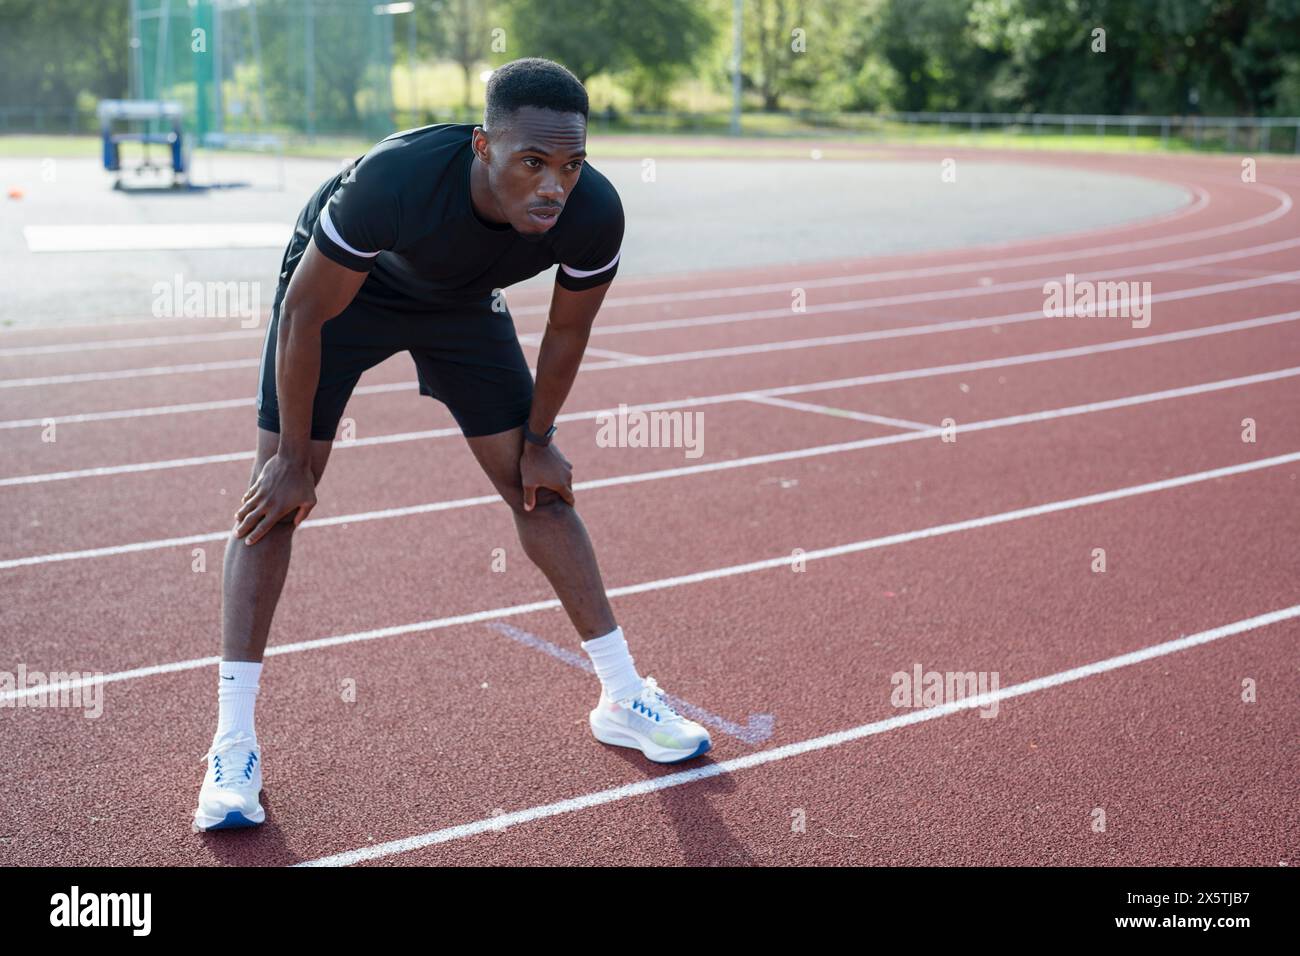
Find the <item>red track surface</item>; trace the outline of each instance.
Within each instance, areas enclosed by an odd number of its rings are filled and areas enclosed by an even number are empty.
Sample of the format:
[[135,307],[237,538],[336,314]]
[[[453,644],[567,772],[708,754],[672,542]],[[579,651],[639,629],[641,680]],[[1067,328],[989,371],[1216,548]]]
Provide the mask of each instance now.
[[[239,330],[227,321],[6,333],[0,344],[0,419],[4,667],[105,673],[101,720],[72,709],[1,709],[0,862],[6,864],[569,863],[738,863],[1295,865],[1298,826],[1296,676],[1300,459],[1267,460],[1300,453],[1300,275],[1300,191],[1300,168],[1266,160],[1248,185],[1236,160],[969,154],[1091,167],[1181,182],[1201,197],[1190,209],[1144,224],[974,250],[616,282],[591,345],[656,362],[589,356],[565,412],[703,397],[704,451],[598,448],[592,415],[562,424],[561,441],[578,481],[615,480],[577,493],[609,589],[658,582],[613,600],[640,670],[712,716],[713,752],[668,769],[592,740],[585,720],[598,692],[594,677],[494,629],[498,621],[580,654],[562,611],[517,609],[553,596],[516,542],[510,515],[476,467],[443,407],[394,384],[414,381],[405,355],[370,373],[349,408],[359,444],[336,446],[311,525],[300,530],[258,702],[268,822],[257,830],[194,835],[188,827],[214,722],[222,538],[251,466],[252,395],[260,332],[192,342],[173,338]],[[1074,678],[999,701],[995,718],[893,707],[890,674],[923,670],[995,672],[1002,690],[1056,674]],[[1120,318],[1042,318],[1043,283],[1066,276],[1152,282],[1151,327]],[[957,442],[900,425],[820,412],[807,404],[932,426],[955,419]],[[242,366],[77,381],[63,376],[240,361]],[[1135,662],[1116,657],[1233,625],[1235,631]],[[542,331],[545,301],[511,298],[520,334]],[[111,417],[109,411],[225,401],[225,406]],[[65,346],[153,336],[168,342],[93,349]],[[763,404],[734,394],[830,382],[830,388],[785,388]],[[788,311],[794,287],[807,289],[808,312]],[[58,441],[42,442],[38,422],[52,417]],[[492,549],[506,550],[507,572],[491,573]],[[927,324],[1005,318],[922,333]],[[1257,421],[1257,442],[1241,441],[1243,418]],[[811,557],[801,574],[787,564],[796,548]],[[1093,549],[1106,549],[1107,572],[1092,573]],[[376,513],[450,501],[409,515]]]

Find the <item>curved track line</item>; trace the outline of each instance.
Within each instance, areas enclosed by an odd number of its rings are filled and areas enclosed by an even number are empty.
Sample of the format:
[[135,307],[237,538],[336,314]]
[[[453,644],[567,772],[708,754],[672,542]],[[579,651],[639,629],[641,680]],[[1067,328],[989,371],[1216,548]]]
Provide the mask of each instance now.
[[[1164,292],[1151,296],[1150,302],[1167,301],[1241,290],[1265,285],[1289,283],[1300,276],[1300,272],[1269,273],[1264,276]],[[823,315],[888,305],[915,304],[928,301],[959,299],[969,296],[945,293],[934,295],[919,293],[882,300],[858,300],[809,306],[799,315]],[[769,319],[788,319],[793,315],[788,307],[753,312],[646,323],[661,328],[681,328]],[[962,323],[986,323],[1038,318],[1063,318],[1055,315],[1046,315],[1041,308],[1034,311],[1006,314],[999,316],[904,326],[903,329],[935,329],[958,326]],[[994,291],[1025,290],[1040,287],[1044,281],[1059,281],[1062,277],[1058,275],[1028,281],[1023,284],[1010,284]],[[636,364],[649,364],[670,356],[705,354],[697,352],[638,355]],[[1127,273],[1109,272],[1078,274],[1077,279],[1122,275]],[[591,370],[612,367],[606,362],[596,362],[585,367]],[[1288,248],[1300,246],[1300,238],[1277,244]],[[875,335],[880,329],[844,335]],[[817,342],[818,338],[802,340],[777,340],[777,345],[784,341]],[[988,294],[979,290],[970,296]],[[734,346],[741,349],[751,346]],[[1147,271],[1168,271],[1163,269]]]
[[[0,379],[0,388],[22,388],[221,371],[258,367],[260,357],[207,363],[64,374],[20,379]],[[877,330],[829,337],[789,340],[691,352],[629,356],[581,365],[579,371],[592,371],[646,364],[657,364],[766,351],[871,340]],[[799,315],[822,315],[878,307],[972,298],[1012,291],[1026,291],[1060,279],[1058,274],[994,286],[949,290],[856,300],[809,306]],[[1118,270],[1078,274],[1081,280],[1172,271],[1181,268],[1251,257],[1300,246],[1299,238],[1233,251]],[[689,327],[791,317],[789,307],[646,323],[635,329],[625,328],[617,331],[640,331]],[[1300,276],[1300,272],[1285,272],[1157,294],[1151,297],[1152,302],[1206,295],[1292,281]],[[1051,318],[1040,311],[999,317],[1009,322],[1013,316]],[[417,387],[413,382],[403,384],[406,389]],[[973,319],[966,322],[992,321],[988,319]],[[359,388],[353,394],[365,393]]]
[[[1267,192],[1279,201],[1278,206],[1266,213],[1239,222],[1188,233],[1176,233],[1170,236],[1061,252],[963,263],[874,273],[861,273],[796,283],[802,287],[815,288],[951,275],[994,268],[1010,268],[1041,263],[1124,253],[1202,240],[1263,226],[1284,216],[1293,208],[1293,201],[1289,193],[1256,183],[1254,187]],[[791,282],[689,291],[607,299],[608,304],[635,306],[773,292],[788,292]],[[546,306],[521,307],[516,314],[545,314]]]
[[[207,342],[260,336],[260,330],[237,331],[186,335],[158,336],[116,340],[100,340],[52,345],[0,348],[0,356],[30,355]],[[1007,260],[983,260],[970,263],[958,263],[947,266],[869,274],[873,278],[863,278],[862,274],[826,278],[801,282],[801,288],[816,288],[884,281],[900,278],[917,278],[929,275],[944,275],[980,270],[995,262],[998,268],[1007,268],[1022,264],[1035,264],[1020,257]],[[1184,187],[1194,189],[1198,197],[1195,202],[1173,213],[1150,220],[1114,227],[1114,231],[1161,224],[1202,210],[1210,205],[1210,193],[1196,186]],[[788,290],[788,284],[780,285],[730,287],[702,297],[709,298]],[[639,305],[668,300],[643,297],[613,297],[605,300],[601,307]],[[511,312],[518,315],[547,314],[549,303],[519,307]],[[1253,228],[1271,221],[1270,217],[1278,209],[1231,226]],[[1074,257],[1075,253],[1045,254],[1030,258],[1039,261],[1065,260]],[[1108,246],[1079,251],[1086,257],[1105,254]],[[1284,198],[1282,216],[1289,208],[1290,198],[1288,194],[1271,190]],[[1066,237],[1052,237],[1046,241],[1070,239]],[[1126,252],[1129,243],[1115,249]],[[686,293],[670,293],[667,295],[682,295]]]

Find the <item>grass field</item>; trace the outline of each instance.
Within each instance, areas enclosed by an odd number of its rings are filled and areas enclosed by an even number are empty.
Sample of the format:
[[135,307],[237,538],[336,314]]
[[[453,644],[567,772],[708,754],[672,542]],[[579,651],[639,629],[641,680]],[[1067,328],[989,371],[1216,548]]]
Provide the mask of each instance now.
[[[687,158],[742,157],[753,154],[747,140],[754,137],[792,140],[787,144],[767,143],[762,155],[772,158],[807,157],[808,147],[796,141],[809,138],[832,139],[845,146],[866,149],[897,144],[912,144],[974,148],[1125,153],[1222,153],[1224,148],[1210,148],[1172,137],[1163,145],[1159,136],[1034,134],[1030,131],[946,132],[936,128],[891,123],[868,135],[791,123],[786,116],[747,115],[742,123],[746,139],[731,144],[713,139],[730,131],[725,117],[688,122],[636,124],[592,122],[592,136],[604,156],[634,158],[644,155],[646,136],[664,136],[664,143],[656,145],[656,155]],[[101,144],[97,136],[79,135],[0,134],[0,157],[98,158]],[[316,137],[310,140],[299,136],[285,138],[285,156],[329,158],[363,153],[373,142],[361,137]],[[140,146],[124,143],[123,158],[130,162],[139,157]],[[194,150],[194,159],[202,159],[206,150]],[[700,136],[700,143],[690,143],[690,136]]]

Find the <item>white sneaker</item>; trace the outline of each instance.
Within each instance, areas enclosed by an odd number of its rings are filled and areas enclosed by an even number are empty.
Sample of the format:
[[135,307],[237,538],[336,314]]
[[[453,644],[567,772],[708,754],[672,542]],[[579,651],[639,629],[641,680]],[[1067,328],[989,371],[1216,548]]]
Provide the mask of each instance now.
[[194,813],[193,830],[197,832],[220,829],[253,826],[265,821],[265,812],[258,799],[263,784],[260,751],[254,736],[242,731],[218,739],[204,757],[210,763],[199,794],[199,804]]
[[597,707],[590,712],[589,721],[594,736],[603,743],[639,749],[651,761],[663,763],[675,763],[704,754],[712,747],[708,731],[703,726],[680,715],[668,703],[666,696],[652,676],[644,676],[640,693],[619,701],[612,701],[603,690]]

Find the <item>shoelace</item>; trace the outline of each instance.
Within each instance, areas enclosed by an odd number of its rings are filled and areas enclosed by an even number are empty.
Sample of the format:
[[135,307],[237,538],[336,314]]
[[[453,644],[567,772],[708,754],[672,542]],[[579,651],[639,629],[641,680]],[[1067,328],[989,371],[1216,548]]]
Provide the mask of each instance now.
[[252,778],[253,770],[259,758],[255,748],[256,740],[248,734],[242,732],[230,737],[224,738],[208,750],[200,760],[206,761],[211,757],[214,779],[217,785],[223,787],[237,786],[247,784]]
[[666,694],[659,686],[653,677],[648,675],[643,678],[643,686],[641,694],[633,703],[633,708],[658,722],[663,722],[661,716],[671,720],[681,717],[668,702]]

